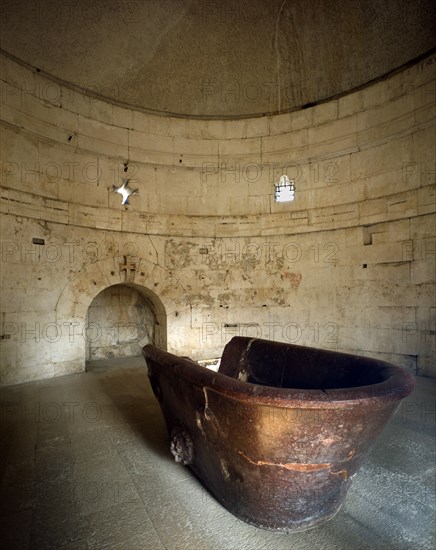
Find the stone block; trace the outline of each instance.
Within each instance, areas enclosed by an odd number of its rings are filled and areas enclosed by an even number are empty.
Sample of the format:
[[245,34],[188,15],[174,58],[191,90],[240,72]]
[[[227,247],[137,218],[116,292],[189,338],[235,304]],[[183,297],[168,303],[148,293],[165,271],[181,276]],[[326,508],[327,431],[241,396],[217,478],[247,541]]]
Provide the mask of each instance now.
[[265,153],[279,153],[284,151],[286,152],[291,149],[295,149],[304,147],[308,145],[308,130],[301,130],[288,133],[284,133],[265,137],[262,140],[262,151]]
[[342,119],[338,120],[315,127],[309,129],[308,133],[308,137],[311,147],[317,143],[322,143],[334,147],[334,142],[339,141],[343,147],[345,143],[349,144],[345,147],[355,147],[357,143],[357,117],[347,117]]
[[348,183],[324,186],[315,190],[315,204],[320,207],[356,202],[364,200],[365,194],[365,185],[363,181],[359,181],[352,184]]
[[[115,142],[105,141],[102,137],[102,132],[98,138],[93,137],[82,134],[77,135],[77,142],[79,147],[92,153],[103,156],[109,156],[123,159],[127,159],[129,156],[129,151],[126,140],[126,144],[122,144]],[[115,130],[115,127],[107,127]],[[109,129],[108,134],[110,135],[111,131]],[[115,135],[113,139],[118,139]]]
[[[269,117],[269,133],[272,135],[286,133],[290,133],[292,129],[292,118],[291,113],[282,114]],[[267,135],[267,131],[264,135]]]
[[[121,230],[121,220],[120,213],[113,209],[99,209],[92,207],[88,207],[84,205],[69,203],[69,223],[72,224],[86,227],[117,230]],[[115,195],[109,195],[109,202],[115,201]]]
[[[396,99],[378,106],[366,110],[358,116],[358,126],[359,131],[363,131],[369,128],[379,127],[394,121],[398,121],[404,118],[408,123],[408,128],[410,128],[414,121],[413,116],[413,100],[405,101],[403,96]],[[399,126],[398,125],[397,132],[403,127]],[[393,129],[392,134],[396,133]]]
[[173,119],[170,117],[165,117],[153,115],[134,110],[132,110],[133,115],[132,126],[135,131],[141,134],[150,134],[164,136],[171,136],[171,126]]
[[412,149],[413,145],[412,136],[408,136],[400,139],[393,139],[386,143],[380,144],[376,147],[370,147],[351,154],[351,181],[363,178],[392,171],[397,172],[401,178],[403,167],[406,163],[414,162]]
[[404,254],[404,247],[402,242],[389,242],[387,233],[380,232],[380,233],[373,233],[373,244],[362,247],[358,256],[358,260],[363,264],[369,265],[387,263],[400,263],[405,261]]
[[366,123],[365,118],[366,112],[358,114],[359,138],[359,142],[362,148],[374,144],[378,145],[383,142],[389,140],[394,136],[406,135],[410,134],[410,128],[415,125],[415,115],[412,109],[409,113],[389,121],[371,126]]
[[203,182],[198,171],[182,167],[178,167],[174,170],[166,168],[155,169],[155,185],[152,187],[157,194],[164,196],[166,195],[187,196],[191,195],[195,197],[201,196],[205,187],[207,189],[216,187],[216,181],[210,177],[206,182]]
[[[73,128],[66,130],[51,123],[36,117],[31,114],[13,108],[6,105],[2,105],[2,120],[10,124],[19,128],[24,128],[29,132],[38,135],[40,139],[46,138],[63,143],[67,143],[69,135],[73,132],[76,127],[75,120]],[[40,109],[50,109],[55,110],[55,107],[51,107],[39,105]],[[68,115],[60,117],[65,119]],[[31,97],[28,101],[32,101]],[[46,117],[50,120],[49,116]],[[38,100],[32,100],[36,102]]]
[[244,139],[248,137],[247,135],[246,128],[245,120],[241,119],[239,120],[224,120],[223,123],[224,139],[229,140],[235,140]]
[[[79,183],[74,181],[72,182],[63,182],[59,187],[59,198],[67,202],[83,201],[83,197],[86,197],[86,202],[92,203],[96,206],[104,207],[108,207],[108,196],[112,191],[111,187],[91,185],[84,183]],[[66,206],[63,210],[67,210]],[[120,195],[118,195],[119,199]]]
[[259,195],[266,195],[274,192],[274,182],[278,182],[281,173],[281,169],[275,180],[272,167],[264,164],[254,164],[248,164],[244,166],[241,172],[241,179],[248,184],[248,196]]
[[435,360],[434,355],[419,355],[417,359],[417,375],[424,376],[432,378],[436,378],[436,364]]
[[355,114],[363,109],[362,95],[360,91],[348,94],[338,99],[338,118],[343,118]]
[[387,205],[387,218],[392,219],[401,215],[401,217],[412,217],[417,215],[417,202],[416,193],[412,191],[407,192],[388,196],[386,203]]
[[150,195],[148,197],[148,209],[155,214],[165,214],[170,212],[174,215],[184,215],[191,212],[188,206],[188,199],[192,199],[194,204],[201,200],[199,197],[176,196],[168,194],[169,195]]
[[41,205],[41,199],[34,195],[17,191],[13,189],[8,190],[7,198],[9,203],[8,212],[17,216],[22,216],[32,218],[40,218],[39,213]]
[[[379,280],[388,281],[392,283],[410,284],[410,267],[408,262],[395,262],[393,263],[383,263],[369,264],[361,263],[354,268],[352,275],[353,279],[366,282],[371,280],[373,284],[378,284]],[[360,258],[352,257],[350,259],[353,263],[357,263],[359,261],[365,261],[365,250],[361,248],[362,252]]]
[[211,164],[218,163],[218,140],[202,140],[179,138],[174,138],[174,155],[173,162],[175,166],[181,166],[202,167],[206,164]]
[[291,126],[293,131],[297,131],[303,129],[311,127],[313,123],[313,108],[308,108],[306,109],[299,110],[290,113],[291,117]]
[[94,98],[78,87],[73,85],[62,85],[62,91],[61,108],[75,114],[89,118],[93,118],[93,108]]
[[8,82],[3,79],[0,80],[1,100],[2,104],[12,110],[22,111],[26,111],[26,104],[27,100],[33,103],[34,99],[34,95],[28,95],[25,88],[21,84],[17,83]]
[[261,150],[261,142],[260,138],[250,138],[246,139],[228,139],[219,141],[219,158],[223,160],[227,158],[245,158],[256,161],[260,160]]
[[399,97],[403,97],[405,101],[409,101],[409,96],[413,94],[413,88],[414,88],[412,80],[408,74],[408,71],[406,70],[393,75],[386,79],[387,95],[390,101]]
[[182,155],[187,155],[205,157],[205,160],[216,160],[219,151],[218,147],[219,141],[211,139],[190,139],[176,137],[174,140],[174,153],[178,163]]
[[[207,200],[209,215],[216,216],[226,216],[229,214],[230,210],[231,197],[229,195],[223,194],[216,195],[212,193],[208,196]],[[197,215],[202,213],[202,209],[197,207]]]
[[413,96],[416,109],[424,105],[434,104],[436,99],[436,94],[435,83],[436,85],[434,70],[433,74],[419,82],[420,81],[416,81],[411,85],[410,85],[408,90],[409,94]]
[[[424,255],[411,263],[411,280],[412,284],[419,285],[426,283],[433,284],[436,270],[436,265],[435,256],[436,252],[435,247],[435,240],[431,241],[424,250]],[[419,243],[424,247],[424,243]]]
[[[94,120],[106,125],[113,125],[113,104],[97,98],[90,96],[88,96],[87,100],[90,101],[91,106],[90,108],[91,118]],[[85,96],[87,91],[85,89]]]
[[[230,199],[230,207],[229,214],[239,216],[247,213],[247,197],[242,196],[232,196]],[[254,197],[249,197],[250,199]],[[268,204],[269,207],[269,201]]]
[[436,54],[433,52],[425,59],[413,66],[409,69],[407,71],[410,75],[414,84],[418,86],[435,79],[435,72]]
[[243,133],[242,126],[239,122],[232,131],[232,125],[229,125],[226,120],[209,120],[207,127],[209,132],[212,139],[217,139],[221,140],[242,137]]
[[174,147],[174,138],[166,135],[154,135],[148,132],[132,130],[129,131],[129,146],[147,151],[148,150],[157,151],[167,153],[175,154]]
[[9,83],[22,90],[30,92],[36,88],[35,79],[35,75],[33,71],[21,64],[14,61],[6,55],[0,55],[0,73],[2,81]]
[[250,118],[244,119],[245,125],[243,137],[248,138],[253,138],[265,136],[270,133],[270,125],[271,121],[274,117],[269,118],[265,116],[261,116],[263,117]]
[[113,114],[112,112],[113,124],[114,126],[129,129],[133,129],[133,113],[135,112],[127,108],[120,107],[116,105],[113,105]]
[[411,238],[411,221],[413,220],[407,219],[402,220],[394,221],[387,224],[386,227],[388,233],[388,237],[390,242],[401,241],[405,241]]
[[225,134],[221,130],[223,126],[210,124],[214,122],[222,122],[220,121],[212,121],[189,119],[179,122],[174,122],[179,119],[172,119],[171,124],[171,133],[175,138],[203,140],[212,139],[221,139],[225,138]]
[[[212,221],[208,220],[204,217],[194,216],[190,218],[191,229],[193,237],[197,237],[204,238],[207,236],[207,238],[216,238],[216,227],[215,220]],[[188,198],[188,208],[190,208],[190,198]],[[194,203],[193,208],[198,208]],[[188,212],[190,215],[190,210]]]
[[418,209],[418,215],[433,213],[435,212],[436,196],[436,190],[434,186],[428,186],[422,189],[418,189],[417,193]]
[[39,163],[39,153],[40,141],[30,134],[23,133],[19,129],[12,126],[2,124],[0,134],[0,152],[2,165],[1,168],[1,184],[8,186],[11,181],[15,180],[26,184],[26,176],[31,175],[40,170]]
[[[87,137],[104,144],[103,149],[106,144],[116,146],[127,147],[129,141],[128,138],[128,130],[123,128],[119,128],[107,123],[97,121],[93,119],[80,116],[78,118],[78,127],[79,137]],[[106,151],[106,155],[110,154]]]
[[[27,368],[30,374],[31,370],[37,371],[39,368],[43,368],[47,365],[51,365],[51,374],[54,369],[50,363],[50,348],[52,345],[49,339],[50,337],[50,330],[44,326],[44,323],[40,323],[40,329],[41,334],[39,342],[31,341],[29,336],[25,341],[21,341],[17,346],[16,353],[17,368]],[[37,380],[38,376],[37,373],[32,378]],[[26,330],[31,329],[28,322]]]
[[[194,128],[191,134],[190,131],[190,120],[186,118],[182,118],[168,117],[169,122],[170,126],[168,135],[175,137],[182,137],[186,138],[190,137],[198,139],[202,137],[200,133],[197,133],[197,127]],[[140,129],[139,127],[135,129]]]
[[[270,168],[273,173],[279,177],[288,171],[288,166],[295,174],[296,167],[308,163],[309,159],[309,145],[302,145],[300,146],[297,143],[295,148],[283,148],[282,150],[268,151],[263,151],[261,157],[262,165]],[[254,159],[253,162],[259,162]]]
[[313,107],[313,127],[330,122],[337,119],[338,115],[338,103],[335,99],[327,102],[317,105]]
[[362,98],[362,104],[364,109],[385,103],[389,100],[388,89],[386,81],[382,81],[367,87],[361,90]]
[[321,228],[334,226],[339,227],[347,226],[350,224],[355,224],[358,218],[358,212],[357,205],[353,204],[345,204],[342,205],[320,208],[310,211],[310,223],[318,225]]
[[41,202],[41,206],[40,217],[46,222],[68,223],[69,211],[67,202],[65,202],[48,198],[42,198]]
[[1,384],[6,386],[9,385],[19,384],[36,380],[52,378],[54,374],[53,365],[45,363],[39,364],[33,362],[30,367],[29,365],[23,366],[16,363],[12,366],[0,367],[1,379]]
[[301,165],[299,166],[303,182],[308,184],[311,188],[328,187],[332,185],[343,183],[348,183],[350,180],[350,155],[345,155],[324,159],[312,159],[308,165]]
[[[423,125],[427,124],[430,121],[435,119],[436,115],[436,102],[432,101],[421,106],[415,109],[414,113],[416,122],[416,124]],[[415,100],[418,101],[420,100]]]
[[413,134],[413,160],[417,163],[421,163],[420,169],[422,185],[436,184],[436,164],[435,160],[436,142],[436,133],[434,125],[426,128],[421,129]]
[[410,238],[414,240],[433,239],[435,238],[435,233],[436,217],[434,213],[417,217],[410,220]]
[[61,366],[64,362],[64,369],[70,362],[72,369],[71,373],[83,370],[79,365],[84,365],[86,341],[88,332],[87,327],[84,321],[78,325],[69,327],[68,321],[60,320],[55,324],[58,328],[57,334],[58,340],[50,343],[49,350],[49,360],[56,370],[56,364],[59,372],[63,367]]
[[[264,195],[262,196],[248,196],[248,214],[251,215],[265,214],[269,214],[269,195]],[[247,209],[246,206],[244,211],[243,209],[240,213],[247,213]]]
[[351,135],[326,143],[324,142],[309,144],[308,153],[311,158],[328,159],[353,153],[359,150],[359,146],[356,145],[355,136]]

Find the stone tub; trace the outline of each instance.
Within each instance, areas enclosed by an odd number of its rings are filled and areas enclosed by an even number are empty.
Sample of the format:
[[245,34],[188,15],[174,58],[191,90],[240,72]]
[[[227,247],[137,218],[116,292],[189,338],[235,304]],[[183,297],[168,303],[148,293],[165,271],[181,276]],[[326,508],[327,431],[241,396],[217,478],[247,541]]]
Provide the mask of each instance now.
[[149,344],[143,348],[151,385],[162,410],[170,437],[170,448],[177,462],[188,465],[221,504],[240,519],[263,529],[287,532],[310,528],[330,519],[339,511],[353,478],[371,447],[403,399],[411,393],[415,384],[413,376],[401,368],[382,361],[319,349],[236,336],[225,347],[218,373],[208,370],[188,358],[175,356]]

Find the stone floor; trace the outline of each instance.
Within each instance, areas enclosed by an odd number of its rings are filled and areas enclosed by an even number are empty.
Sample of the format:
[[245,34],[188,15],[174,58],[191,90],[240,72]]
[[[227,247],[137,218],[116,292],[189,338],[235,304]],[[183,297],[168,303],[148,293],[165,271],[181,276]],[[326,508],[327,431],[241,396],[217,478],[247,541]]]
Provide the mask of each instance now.
[[250,549],[311,549],[370,549],[421,550],[435,546],[434,517],[434,384],[430,379],[419,378],[416,392],[404,402],[374,448],[354,482],[342,509],[333,520],[317,528],[290,535],[267,532],[248,525],[231,515],[209,495],[187,468],[173,462],[159,408],[149,388],[145,365],[141,357],[111,363],[99,362],[87,373],[25,384],[1,389],[0,456],[0,548],[11,549],[83,548],[154,549]]

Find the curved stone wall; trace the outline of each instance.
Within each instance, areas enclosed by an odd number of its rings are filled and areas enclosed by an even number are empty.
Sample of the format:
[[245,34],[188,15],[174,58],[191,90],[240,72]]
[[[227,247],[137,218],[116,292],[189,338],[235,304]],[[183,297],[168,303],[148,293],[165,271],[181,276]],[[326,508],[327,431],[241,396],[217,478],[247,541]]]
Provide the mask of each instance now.
[[[120,281],[138,284],[156,294],[165,308],[169,350],[198,359],[219,355],[226,341],[237,333],[373,355],[400,363],[417,372],[430,374],[434,365],[434,226],[435,74],[436,58],[432,56],[404,72],[335,101],[283,115],[243,120],[191,120],[147,115],[84,96],[75,89],[57,84],[6,57],[2,57],[2,89],[1,134],[3,311],[2,330],[3,384],[76,371],[84,368],[84,347],[74,334],[61,334],[69,341],[60,344],[56,313],[61,295],[70,304],[82,302],[83,291],[90,296],[72,317],[82,331],[92,294]],[[274,203],[274,184],[283,173],[296,181],[296,200],[291,203]],[[112,189],[126,176],[138,191],[126,206]],[[120,267],[130,261],[135,265],[130,272]]]

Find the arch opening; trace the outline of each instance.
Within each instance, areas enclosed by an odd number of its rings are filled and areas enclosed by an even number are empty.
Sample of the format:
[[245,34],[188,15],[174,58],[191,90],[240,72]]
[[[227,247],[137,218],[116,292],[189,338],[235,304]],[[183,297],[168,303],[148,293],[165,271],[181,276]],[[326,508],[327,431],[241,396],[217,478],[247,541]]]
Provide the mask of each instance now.
[[97,361],[140,356],[142,347],[148,343],[152,343],[162,349],[166,349],[166,318],[165,309],[159,298],[152,292],[146,288],[132,283],[122,283],[109,286],[99,292],[90,303],[86,313],[85,352],[86,370],[90,369],[91,362]]

